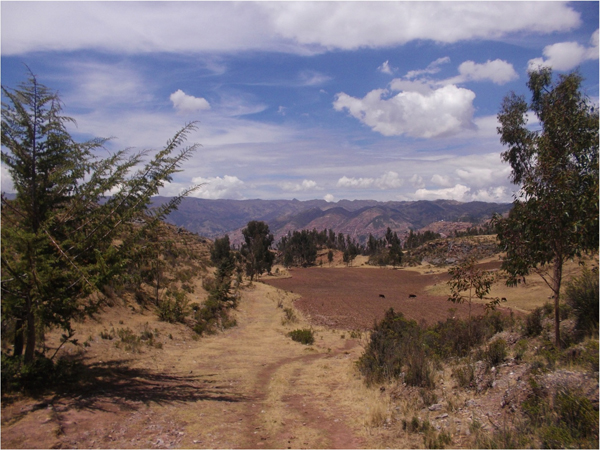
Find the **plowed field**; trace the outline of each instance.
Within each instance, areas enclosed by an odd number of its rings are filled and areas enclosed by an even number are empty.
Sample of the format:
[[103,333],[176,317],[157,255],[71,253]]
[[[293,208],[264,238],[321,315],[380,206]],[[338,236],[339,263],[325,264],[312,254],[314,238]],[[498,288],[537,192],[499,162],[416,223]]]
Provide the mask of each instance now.
[[[380,320],[388,309],[392,308],[397,312],[402,312],[407,318],[425,322],[429,324],[445,319],[450,315],[463,318],[468,316],[468,304],[452,304],[445,296],[434,296],[425,292],[426,286],[447,282],[449,278],[447,273],[424,275],[408,270],[371,269],[357,268],[308,268],[308,269],[290,269],[291,278],[276,278],[264,277],[261,281],[281,289],[297,294],[302,297],[295,301],[295,306],[304,312],[314,324],[323,325],[340,329],[364,329],[371,328],[376,320]],[[482,314],[485,309],[483,305],[473,303],[472,308],[472,316]]]

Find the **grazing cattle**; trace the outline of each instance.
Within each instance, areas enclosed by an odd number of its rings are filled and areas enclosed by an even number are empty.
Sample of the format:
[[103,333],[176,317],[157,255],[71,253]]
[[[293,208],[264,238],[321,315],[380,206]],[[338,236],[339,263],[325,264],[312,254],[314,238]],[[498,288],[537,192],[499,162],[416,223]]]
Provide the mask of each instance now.
[[384,298],[385,300],[385,295],[381,294],[379,294],[379,296],[380,298]]
[[409,298],[415,298],[418,297],[414,294],[409,294]]

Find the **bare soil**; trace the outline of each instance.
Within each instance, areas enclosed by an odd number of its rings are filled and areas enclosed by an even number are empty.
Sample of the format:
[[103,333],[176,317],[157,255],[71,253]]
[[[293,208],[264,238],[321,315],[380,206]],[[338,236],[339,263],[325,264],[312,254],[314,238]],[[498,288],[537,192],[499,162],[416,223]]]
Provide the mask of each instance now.
[[[122,306],[112,308],[96,321],[89,320],[75,327],[83,341],[89,334],[88,347],[65,345],[63,354],[83,359],[86,366],[83,384],[34,398],[17,395],[3,398],[1,448],[355,448],[367,446],[362,419],[365,407],[361,403],[362,383],[354,371],[352,361],[357,359],[361,350],[357,340],[343,338],[334,330],[316,329],[316,343],[309,347],[292,341],[286,334],[293,329],[307,325],[300,316],[296,324],[282,325],[283,309],[277,305],[292,307],[292,295],[259,283],[243,290],[241,305],[237,313],[238,326],[219,334],[199,339],[187,327],[158,322],[152,312],[132,312],[130,307]],[[144,330],[156,330],[159,336],[152,347],[146,345],[134,351],[126,351],[117,339],[109,340],[100,338],[101,331],[128,327],[137,335]],[[47,344],[51,347],[58,343],[58,336],[50,335]]]
[[[374,322],[381,320],[388,309],[403,313],[405,317],[429,324],[446,319],[449,315],[464,318],[469,316],[469,304],[455,304],[448,301],[448,296],[431,294],[426,288],[430,286],[445,285],[449,278],[447,272],[428,274],[421,274],[415,271],[402,269],[395,270],[371,268],[367,269],[344,268],[289,269],[290,278],[263,277],[262,281],[278,288],[300,295],[294,304],[315,324],[347,330],[365,330],[373,327]],[[485,313],[485,306],[473,303],[471,313],[474,316]],[[488,270],[499,267],[499,261],[481,265]]]

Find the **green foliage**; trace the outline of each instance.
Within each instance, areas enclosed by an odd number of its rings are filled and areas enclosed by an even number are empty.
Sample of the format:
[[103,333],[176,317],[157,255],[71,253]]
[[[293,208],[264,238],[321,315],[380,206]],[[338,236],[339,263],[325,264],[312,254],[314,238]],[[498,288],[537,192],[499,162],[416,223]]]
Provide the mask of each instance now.
[[234,264],[234,258],[233,253],[231,250],[231,246],[229,237],[230,236],[226,235],[222,238],[215,240],[210,252],[211,260],[216,267],[218,267],[223,263],[230,264]]
[[487,362],[490,366],[496,366],[501,363],[506,359],[507,355],[507,342],[503,339],[496,339],[489,344],[485,352],[485,358]]
[[258,221],[250,221],[242,231],[244,239],[240,252],[246,263],[246,274],[252,280],[266,272],[270,272],[274,261],[274,256],[270,249],[274,239],[273,235],[270,233],[268,225],[264,222]]
[[582,335],[597,335],[598,331],[599,317],[599,282],[598,269],[590,270],[585,267],[580,277],[573,279],[566,287],[566,301],[572,308],[576,318],[576,328]]
[[530,380],[530,394],[522,403],[522,410],[525,415],[530,434],[537,436],[543,448],[598,448],[598,412],[589,399],[576,390],[563,387],[558,389],[552,398],[548,392],[533,376]]
[[[447,299],[455,303],[469,302],[469,318],[471,315],[471,307],[473,298],[484,299],[489,293],[496,278],[492,272],[483,270],[477,267],[477,262],[475,258],[466,258],[457,265],[451,268],[448,272],[451,278],[448,282],[451,292],[451,296]],[[492,308],[499,303],[499,299],[491,299],[487,306]]]
[[[434,387],[433,363],[438,360],[442,360],[458,356],[466,356],[473,347],[482,343],[511,323],[511,319],[503,316],[496,311],[468,321],[451,319],[426,327],[419,326],[414,320],[406,320],[402,313],[396,313],[390,308],[379,323],[375,324],[364,352],[357,362],[358,368],[368,385],[399,378],[403,373],[406,384],[423,387]],[[465,385],[471,382],[471,376],[465,371]]]
[[312,345],[314,342],[314,333],[312,329],[297,329],[288,333],[291,339],[302,344],[307,345]]
[[38,395],[49,389],[55,388],[72,383],[77,381],[81,374],[81,363],[62,358],[56,361],[54,361],[41,355],[30,362],[24,364],[22,356],[9,356],[3,353],[1,356],[2,370],[2,392],[5,393],[17,391],[21,391],[31,394]]
[[[531,72],[528,86],[532,94],[531,104],[513,93],[505,98],[499,115],[501,142],[509,148],[502,156],[512,167],[511,179],[522,188],[507,218],[494,217],[501,249],[507,253],[502,268],[508,273],[507,284],[514,285],[533,270],[541,275],[553,292],[555,301],[555,344],[561,346],[559,309],[563,262],[586,251],[598,252],[598,149],[599,141],[598,134],[599,120],[597,108],[581,91],[581,77],[577,72],[559,76],[558,82],[552,83],[552,70],[545,68],[537,72]],[[529,109],[534,112],[541,125],[541,130],[532,132],[527,123]],[[541,271],[546,265],[552,268],[550,275]]]
[[178,322],[183,323],[190,312],[189,303],[186,292],[182,291],[176,291],[168,290],[164,297],[159,302],[157,310],[158,316],[160,320],[172,323]]
[[[71,335],[72,321],[97,311],[104,300],[103,288],[127,277],[132,263],[139,255],[138,239],[178,206],[182,198],[195,188],[183,192],[180,196],[152,211],[147,208],[151,199],[193,153],[197,146],[181,148],[190,132],[196,128],[194,124],[184,126],[148,163],[143,163],[145,152],[129,155],[122,150],[105,159],[95,158],[94,151],[102,147],[105,140],[97,139],[82,143],[74,141],[65,126],[74,120],[62,115],[60,97],[42,85],[33,74],[15,90],[3,87],[2,118],[2,161],[10,172],[17,192],[16,199],[11,202],[2,196],[2,321],[14,323],[14,353],[18,356],[24,353],[25,363],[34,361],[37,338],[43,337],[43,330],[58,326]],[[134,219],[142,221],[142,226],[134,225]]]
[[473,364],[467,363],[468,364],[460,365],[453,369],[452,373],[459,386],[463,388],[470,388],[474,387],[475,379],[475,369]]
[[530,313],[526,316],[524,326],[523,334],[528,337],[534,337],[540,335],[543,330],[543,326],[542,322],[543,316],[543,308],[540,307],[535,309]]
[[236,308],[238,301],[238,297],[236,292],[232,292],[231,279],[234,267],[231,260],[226,259],[222,259],[215,275],[214,280],[205,280],[204,287],[209,291],[209,295],[206,301],[198,308],[194,312],[194,318],[196,321],[192,328],[198,335],[207,334],[214,334],[219,330],[230,328],[236,325],[235,319],[230,316],[230,310]]

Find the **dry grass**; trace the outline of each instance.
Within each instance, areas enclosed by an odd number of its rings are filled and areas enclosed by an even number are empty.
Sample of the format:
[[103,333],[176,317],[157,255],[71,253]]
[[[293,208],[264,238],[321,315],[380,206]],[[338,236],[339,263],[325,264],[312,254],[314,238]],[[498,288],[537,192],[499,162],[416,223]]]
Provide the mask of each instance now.
[[[501,278],[494,284],[490,293],[489,297],[507,298],[507,302],[500,305],[522,312],[529,312],[551,301],[552,291],[539,275],[533,274],[526,278],[526,283],[522,283],[515,287],[508,287],[505,283],[506,277]],[[578,259],[574,261],[569,261],[564,265],[563,278],[563,285],[574,277],[580,275],[582,269]],[[432,295],[449,296],[450,292],[448,285],[443,283],[426,287],[426,291]],[[582,259],[587,264],[593,264],[598,265],[598,256],[592,258],[586,257]],[[499,257],[495,258],[489,258],[479,262],[484,263],[495,261],[500,261]],[[480,300],[474,299],[474,304]],[[479,303],[486,303],[485,299]]]

